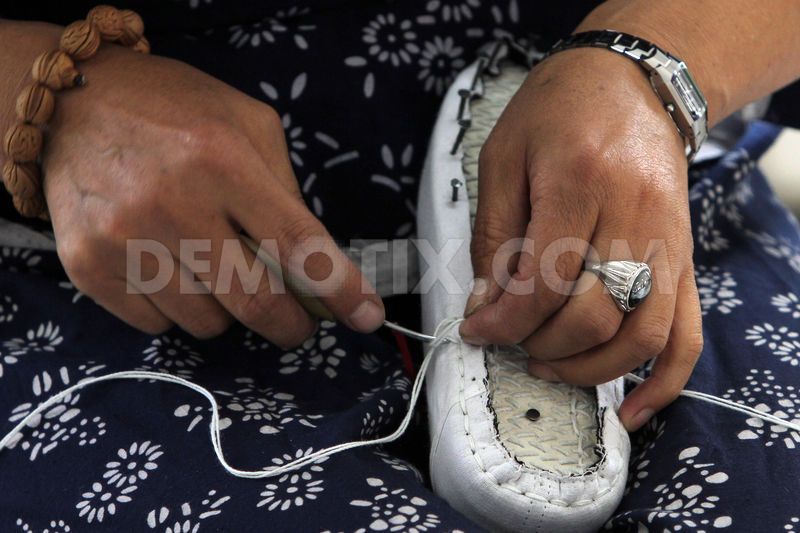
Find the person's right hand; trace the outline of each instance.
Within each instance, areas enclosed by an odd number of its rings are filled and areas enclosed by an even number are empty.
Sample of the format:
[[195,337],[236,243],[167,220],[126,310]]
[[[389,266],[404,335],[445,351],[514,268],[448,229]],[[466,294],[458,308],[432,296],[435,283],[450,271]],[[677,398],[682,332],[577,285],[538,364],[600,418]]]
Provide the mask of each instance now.
[[[309,212],[303,202],[289,159],[280,118],[272,108],[185,64],[159,57],[142,55],[109,45],[90,61],[79,65],[89,84],[58,94],[57,110],[48,130],[43,162],[45,192],[55,234],[59,258],[72,282],[93,300],[132,326],[150,333],[162,332],[174,323],[197,337],[206,338],[222,333],[234,318],[283,348],[296,345],[312,334],[317,324],[288,292],[273,291],[265,274],[256,289],[234,276],[229,292],[214,286],[222,269],[232,268],[232,249],[222,247],[224,239],[236,240],[241,228],[256,240],[275,239],[284,271],[297,267],[288,264],[291,255],[313,241],[315,251],[305,262],[305,275],[314,280],[326,279],[332,270],[342,272],[341,281],[318,296],[327,309],[351,328],[368,333],[381,325],[384,315],[383,303],[355,266],[339,250],[321,223]],[[154,239],[167,248],[175,273],[165,288],[152,294],[138,294],[137,280],[128,278],[126,251],[128,239]],[[210,272],[192,272],[180,259],[181,239],[210,239],[212,252],[196,259],[210,259]],[[158,263],[151,254],[142,254],[142,279],[155,277]],[[240,246],[249,267],[256,260],[252,251]],[[199,294],[186,294],[181,285],[194,287]]]

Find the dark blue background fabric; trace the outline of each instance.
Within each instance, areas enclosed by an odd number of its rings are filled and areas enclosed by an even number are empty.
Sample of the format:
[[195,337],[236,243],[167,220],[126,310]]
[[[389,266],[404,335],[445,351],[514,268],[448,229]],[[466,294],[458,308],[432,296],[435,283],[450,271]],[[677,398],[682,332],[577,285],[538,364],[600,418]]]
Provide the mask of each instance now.
[[[478,0],[406,2],[273,2],[268,8],[246,1],[190,0],[178,2],[130,2],[146,16],[155,52],[183,59],[274,106],[283,117],[293,161],[307,203],[338,239],[404,237],[413,233],[416,183],[444,86],[487,40],[507,34],[538,34],[542,48],[571,29],[594,2],[552,4]],[[338,455],[307,469],[275,479],[243,480],[228,476],[214,458],[207,434],[209,408],[198,395],[171,385],[136,381],[94,386],[54,407],[22,433],[11,450],[0,451],[0,531],[239,531],[474,530],[478,529],[431,492],[423,477],[427,446],[423,420],[410,437],[390,449],[365,449]],[[33,406],[84,377],[127,369],[151,369],[190,378],[214,391],[225,426],[222,441],[227,458],[237,467],[255,469],[285,462],[331,444],[391,432],[404,412],[410,385],[391,337],[358,335],[329,322],[303,347],[285,353],[238,325],[216,340],[198,341],[176,330],[154,337],[130,329],[78,293],[65,278],[54,254],[0,247],[0,432],[6,433]],[[732,398],[788,419],[800,419],[797,384],[800,373],[800,237],[796,220],[776,200],[754,164],[779,131],[773,126],[759,122],[725,159],[693,169],[690,179],[698,281],[703,307],[706,348],[689,387]],[[800,435],[694,400],[680,399],[635,435],[628,492],[607,528],[617,530],[703,530],[770,531],[799,529]],[[17,2],[0,7],[2,15],[65,22],[81,17],[91,3]],[[407,57],[383,40],[373,54],[370,35],[401,25]],[[391,317],[412,325],[419,310],[413,298],[400,305],[389,302]]]

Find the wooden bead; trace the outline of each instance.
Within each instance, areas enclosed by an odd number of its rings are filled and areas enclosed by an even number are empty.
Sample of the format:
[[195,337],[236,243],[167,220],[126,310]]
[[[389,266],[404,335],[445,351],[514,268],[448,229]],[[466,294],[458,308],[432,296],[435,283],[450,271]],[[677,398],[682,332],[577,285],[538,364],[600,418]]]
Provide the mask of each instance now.
[[53,90],[59,90],[72,87],[76,85],[82,85],[84,81],[82,76],[75,68],[73,60],[65,52],[58,50],[46,52],[37,57],[33,64],[32,73],[34,80],[44,85]]
[[6,133],[4,140],[4,147],[6,152],[11,159],[16,162],[30,162],[35,161],[41,150],[43,142],[43,138],[41,130],[37,127],[29,124],[20,123],[11,127]]
[[145,54],[149,54],[151,50],[149,42],[143,35],[131,49],[136,52]]
[[144,24],[142,19],[136,12],[129,10],[119,11],[123,21],[123,31],[119,41],[123,46],[131,47],[137,43],[142,37],[144,33]]
[[40,173],[38,166],[34,163],[15,163],[11,161],[7,161],[3,169],[3,181],[6,189],[11,195],[25,198],[36,195],[40,195],[42,191]]
[[37,125],[41,125],[47,122],[50,118],[54,110],[55,102],[55,98],[53,92],[45,86],[38,84],[27,86],[18,97],[16,104],[16,110],[18,118],[23,121]]
[[67,26],[62,34],[60,42],[60,49],[69,55],[75,60],[81,61],[92,57],[97,51],[101,43],[101,35],[97,28],[90,22],[84,20],[77,21]]
[[38,217],[45,220],[49,220],[47,213],[45,198],[41,193],[33,196],[24,198],[19,196],[13,196],[12,198],[13,204],[19,213],[25,217],[32,218]]
[[110,41],[116,41],[122,36],[124,29],[124,22],[119,10],[111,6],[105,5],[99,5],[89,11],[87,18],[97,29],[100,33],[103,39]]

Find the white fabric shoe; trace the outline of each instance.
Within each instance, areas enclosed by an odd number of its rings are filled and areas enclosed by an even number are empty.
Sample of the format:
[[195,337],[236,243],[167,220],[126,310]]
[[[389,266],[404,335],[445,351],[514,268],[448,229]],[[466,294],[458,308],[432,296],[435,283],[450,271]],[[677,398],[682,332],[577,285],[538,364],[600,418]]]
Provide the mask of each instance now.
[[[479,524],[493,531],[591,531],[599,529],[619,504],[626,482],[630,443],[616,413],[623,396],[622,379],[589,389],[545,382],[527,374],[524,355],[510,348],[480,348],[461,343],[447,343],[439,349],[429,371],[427,389],[432,447],[430,461],[434,490],[454,507]],[[480,147],[509,99],[523,80],[528,70],[503,61],[496,76],[485,74],[474,89],[484,96],[473,100],[464,109],[471,122],[455,155],[450,153],[459,132],[458,116],[461,90],[469,90],[480,66],[476,63],[460,74],[445,98],[433,133],[420,190],[418,229],[420,239],[427,240],[440,255],[430,265],[440,282],[422,296],[424,328],[430,333],[443,318],[462,315],[473,276],[469,253],[469,242],[477,195],[477,159]],[[454,178],[462,183],[457,201],[452,201]],[[533,421],[526,415],[531,408],[539,412]]]

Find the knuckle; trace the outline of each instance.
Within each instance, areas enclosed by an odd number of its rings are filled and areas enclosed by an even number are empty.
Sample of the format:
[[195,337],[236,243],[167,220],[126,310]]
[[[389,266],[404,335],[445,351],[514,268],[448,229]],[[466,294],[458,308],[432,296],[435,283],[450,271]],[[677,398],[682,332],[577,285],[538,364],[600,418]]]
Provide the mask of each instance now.
[[687,351],[692,357],[691,362],[692,366],[702,352],[704,347],[704,338],[701,329],[690,334],[686,339]]
[[662,352],[666,346],[669,338],[670,326],[665,319],[661,319],[651,318],[649,321],[641,325],[634,338],[634,347],[636,351],[635,357],[642,361],[648,360]]
[[259,290],[252,294],[245,294],[238,301],[235,308],[235,315],[240,321],[252,329],[261,329],[264,325],[273,324],[280,316],[278,308],[274,303],[265,290],[259,288]]
[[97,273],[95,269],[97,264],[95,243],[84,237],[77,238],[57,241],[57,253],[64,269],[74,284],[80,289],[85,292],[84,288],[88,286]]
[[300,216],[295,216],[284,223],[282,227],[278,230],[278,241],[284,249],[291,250],[298,246],[301,246],[313,239],[319,236],[320,232],[314,223],[308,217]]
[[586,328],[582,335],[595,346],[605,343],[613,339],[617,332],[621,323],[622,317],[617,309],[610,309],[606,306],[602,306],[584,314],[586,324]]
[[225,332],[230,324],[230,319],[222,312],[209,311],[205,312],[198,312],[189,314],[183,326],[185,330],[198,339],[209,339],[217,336]]
[[273,107],[264,105],[265,106],[260,106],[261,119],[265,125],[270,130],[275,130],[283,132],[283,125],[281,116]]

